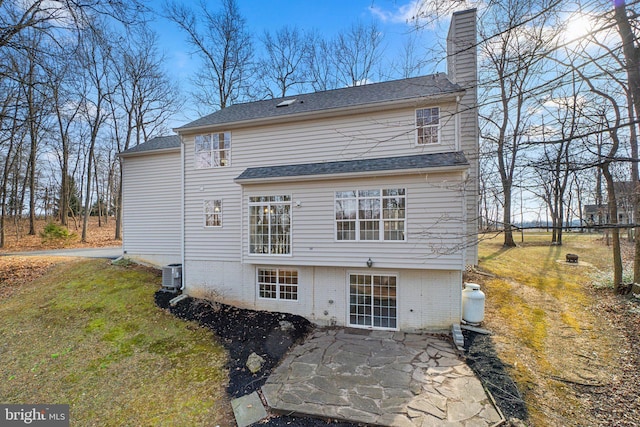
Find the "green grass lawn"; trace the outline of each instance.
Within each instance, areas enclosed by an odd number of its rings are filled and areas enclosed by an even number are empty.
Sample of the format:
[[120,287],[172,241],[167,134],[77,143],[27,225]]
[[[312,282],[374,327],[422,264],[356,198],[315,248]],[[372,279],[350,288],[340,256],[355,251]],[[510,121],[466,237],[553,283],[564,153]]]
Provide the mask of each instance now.
[[[479,267],[495,277],[480,277],[486,296],[486,326],[496,332],[494,338],[501,358],[511,367],[510,372],[518,384],[527,404],[533,425],[583,425],[589,421],[580,417],[588,416],[582,401],[567,385],[573,383],[608,384],[609,368],[616,366],[617,334],[595,309],[598,295],[594,289],[608,286],[605,282],[611,275],[611,247],[606,246],[601,235],[570,233],[565,234],[563,247],[550,245],[550,233],[526,233],[522,243],[518,234],[518,248],[503,248],[503,235],[481,241],[479,248]],[[564,256],[568,253],[579,254],[579,265],[566,264]]]
[[211,332],[191,323],[180,320],[154,306],[153,294],[159,287],[160,279],[155,271],[133,266],[115,266],[104,260],[66,262],[55,267],[52,272],[24,286],[11,296],[0,301],[0,403],[23,403],[70,404],[70,417],[72,426],[185,426],[226,424],[232,416],[225,391],[227,380],[225,349],[216,343]]

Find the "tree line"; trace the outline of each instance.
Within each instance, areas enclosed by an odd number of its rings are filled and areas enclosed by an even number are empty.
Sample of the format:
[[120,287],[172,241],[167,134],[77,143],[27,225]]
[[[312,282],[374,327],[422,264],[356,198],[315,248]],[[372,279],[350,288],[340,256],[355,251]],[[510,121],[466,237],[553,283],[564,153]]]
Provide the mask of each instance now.
[[[600,227],[611,234],[614,269],[614,283],[619,291],[624,289],[620,231],[627,222],[637,223],[640,213],[637,139],[640,109],[640,30],[636,12],[638,2],[586,0],[567,1],[545,0],[538,2],[510,0],[491,2],[480,21],[480,62],[481,190],[481,213],[484,227],[496,226],[504,233],[504,246],[515,246],[514,232],[516,196],[526,190],[540,201],[540,211],[551,219],[552,243],[561,245],[563,232],[577,221],[584,228]],[[634,282],[640,282],[640,227],[634,227],[635,241]],[[591,215],[585,216],[586,205],[591,205]]]

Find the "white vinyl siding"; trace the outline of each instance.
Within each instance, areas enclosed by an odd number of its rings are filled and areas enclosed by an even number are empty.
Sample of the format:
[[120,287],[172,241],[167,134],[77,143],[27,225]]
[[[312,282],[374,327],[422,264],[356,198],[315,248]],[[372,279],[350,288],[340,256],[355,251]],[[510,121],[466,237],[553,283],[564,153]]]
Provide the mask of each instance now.
[[125,256],[158,265],[162,265],[181,262],[181,194],[180,187],[181,179],[180,152],[176,150],[172,152],[156,153],[143,156],[134,156],[123,158],[123,249]]
[[[301,121],[291,124],[268,125],[253,129],[231,129],[233,160],[228,167],[213,169],[195,169],[193,164],[195,135],[184,136],[185,204],[185,258],[196,260],[234,261],[249,253],[247,247],[241,248],[240,230],[242,221],[246,225],[248,215],[247,202],[241,186],[233,180],[247,168],[269,165],[298,164],[329,161],[409,155],[446,151],[455,151],[454,103],[440,103],[442,144],[416,147],[415,140],[415,108],[410,108],[365,114],[345,115],[329,119]],[[224,227],[217,230],[214,242],[207,233],[202,233],[202,199],[217,198],[224,200]],[[331,212],[327,229],[293,230],[301,236],[311,232],[326,235],[335,242],[333,212],[334,192],[323,194],[322,209],[330,208]],[[313,197],[316,192],[314,183],[308,196]],[[293,216],[298,211],[294,204],[292,211]],[[365,182],[360,188],[368,187],[369,183]],[[284,186],[287,195],[291,192]],[[401,187],[403,181],[396,181]]]
[[[291,222],[292,231],[291,235],[292,257],[286,261],[287,265],[314,265],[364,267],[370,257],[375,268],[418,268],[449,269],[463,268],[462,246],[464,237],[463,222],[462,172],[431,174],[426,177],[422,174],[362,179],[246,185],[242,188],[246,197],[259,196],[263,194],[282,194],[285,189],[290,192],[292,201]],[[383,188],[405,188],[407,196],[405,209],[406,223],[405,241],[337,241],[335,231],[336,224],[334,202],[336,192],[368,187]],[[245,246],[243,252],[248,254],[249,230],[244,230],[242,241]],[[285,260],[278,258],[272,262],[282,264]],[[269,261],[264,257],[260,257],[260,264]],[[246,257],[243,262],[252,262],[252,257]]]

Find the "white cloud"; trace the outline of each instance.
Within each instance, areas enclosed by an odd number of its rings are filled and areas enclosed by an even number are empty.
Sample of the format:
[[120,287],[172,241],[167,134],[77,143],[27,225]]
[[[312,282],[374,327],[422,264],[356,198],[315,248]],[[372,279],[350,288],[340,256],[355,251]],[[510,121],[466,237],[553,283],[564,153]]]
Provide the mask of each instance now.
[[441,20],[448,20],[451,14],[456,11],[468,9],[477,6],[480,0],[411,0],[404,4],[394,2],[395,8],[391,10],[386,10],[381,7],[380,3],[373,4],[370,8],[371,13],[383,22],[387,23],[405,23],[413,25],[430,25]]

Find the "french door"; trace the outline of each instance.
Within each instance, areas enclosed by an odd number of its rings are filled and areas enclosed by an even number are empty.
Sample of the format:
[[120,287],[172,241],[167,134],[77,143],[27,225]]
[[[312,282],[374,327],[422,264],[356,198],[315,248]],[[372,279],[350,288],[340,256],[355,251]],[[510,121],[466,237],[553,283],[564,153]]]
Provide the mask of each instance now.
[[349,322],[351,326],[391,329],[397,328],[397,301],[396,296],[397,280],[396,276],[390,275],[360,274],[350,274],[349,279],[350,283],[349,294]]

